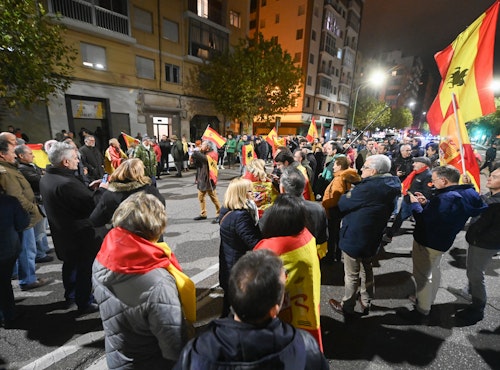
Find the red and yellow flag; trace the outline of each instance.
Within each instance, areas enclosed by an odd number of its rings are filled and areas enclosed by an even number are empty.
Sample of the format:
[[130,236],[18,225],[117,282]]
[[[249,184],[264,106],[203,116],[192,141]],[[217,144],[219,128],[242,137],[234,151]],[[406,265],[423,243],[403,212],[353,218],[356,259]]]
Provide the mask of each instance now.
[[215,151],[211,151],[209,152],[208,152],[206,156],[207,156],[209,174],[210,181],[211,179],[214,185],[218,184],[217,183],[218,175],[218,169],[217,165],[218,161],[218,155]]
[[242,146],[242,164],[246,166],[246,165],[254,159],[258,158],[257,157],[254,150],[253,145],[249,144]]
[[265,249],[271,250],[275,253],[282,259],[284,267],[288,274],[285,289],[285,298],[279,316],[284,321],[298,328],[308,331],[317,341],[320,347],[321,351],[323,351],[320,323],[320,312],[321,274],[318,256],[316,250],[316,240],[305,227],[298,235],[277,237],[262,240],[255,246],[254,250]]
[[26,144],[32,151],[34,156],[33,163],[39,167],[43,169],[45,169],[47,165],[51,164],[50,163],[47,153],[43,150],[43,144]]
[[495,4],[479,17],[446,48],[435,55],[435,59],[442,79],[438,93],[428,112],[427,117],[431,133],[435,135],[439,133],[441,126],[453,111],[451,103],[451,96],[453,92],[459,97],[464,123],[495,111],[494,94],[490,87],[493,73],[493,67],[494,45],[497,19],[500,2],[495,0]]
[[218,131],[216,131],[209,126],[208,125],[205,131],[202,136],[203,141],[204,140],[208,140],[214,143],[217,147],[217,148],[221,148],[226,142],[227,140],[223,137],[216,132]]
[[140,142],[139,140],[123,132],[121,132],[121,134],[124,140],[128,150],[131,144],[135,142],[135,143],[139,144]]
[[276,144],[276,140],[278,139],[278,135],[275,127],[273,127],[266,137],[266,142],[273,147],[273,151]]
[[316,137],[317,139],[318,137],[318,132],[314,117],[312,117],[311,121],[306,138],[308,142],[312,143]]
[[[471,145],[466,127],[461,114],[461,109],[457,105],[458,129],[457,128],[456,118],[454,114],[450,115],[444,122],[441,127],[440,136],[441,136],[440,147],[440,165],[451,165],[456,168],[462,173],[464,169],[478,192],[480,188],[480,173],[478,164]],[[462,142],[463,154],[463,159],[460,152],[460,141]]]

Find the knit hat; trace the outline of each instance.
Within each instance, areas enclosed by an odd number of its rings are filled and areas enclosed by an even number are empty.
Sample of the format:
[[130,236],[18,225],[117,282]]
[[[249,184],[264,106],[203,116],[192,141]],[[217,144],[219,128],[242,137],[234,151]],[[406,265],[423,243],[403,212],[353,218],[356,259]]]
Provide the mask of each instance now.
[[429,167],[431,167],[431,160],[429,158],[425,157],[415,157],[414,159],[413,157],[413,162],[419,162],[424,164]]

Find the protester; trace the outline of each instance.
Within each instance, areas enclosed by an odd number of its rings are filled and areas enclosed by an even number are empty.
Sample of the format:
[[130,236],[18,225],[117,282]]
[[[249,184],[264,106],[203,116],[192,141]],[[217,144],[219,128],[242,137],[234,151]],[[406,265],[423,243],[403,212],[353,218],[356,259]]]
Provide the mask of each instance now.
[[492,142],[491,146],[486,150],[485,156],[485,160],[483,164],[480,168],[481,172],[484,168],[488,168],[490,174],[492,172],[494,160],[496,159],[497,151],[497,146],[495,142]]
[[121,150],[120,144],[116,138],[109,139],[109,147],[106,149],[104,157],[104,166],[106,174],[112,174],[117,167],[123,162],[123,161],[129,157]]
[[344,315],[349,320],[355,313],[354,309],[358,298],[363,314],[368,314],[375,292],[372,262],[379,249],[384,229],[393,209],[394,201],[401,193],[401,184],[397,177],[393,176],[389,173],[391,163],[388,156],[377,154],[368,157],[362,168],[361,182],[347,193],[341,196],[338,205],[343,220],[340,235],[339,245],[342,252],[344,263],[344,274],[345,292],[341,302],[334,299],[329,300],[331,307],[337,312]]
[[327,261],[341,261],[341,251],[339,247],[340,229],[340,225],[342,217],[339,210],[338,205],[341,196],[351,189],[352,184],[358,183],[361,179],[356,170],[349,167],[349,163],[345,155],[334,159],[333,171],[334,177],[326,189],[322,198],[322,205],[325,209],[328,219],[328,252],[325,257]]
[[432,170],[432,181],[436,190],[435,195],[428,200],[422,193],[417,192],[413,195],[410,194],[412,209],[416,222],[412,252],[413,272],[416,288],[415,305],[413,310],[403,309],[396,311],[400,316],[407,320],[415,323],[424,324],[428,323],[431,307],[436,297],[440,282],[440,264],[443,254],[450,249],[458,232],[462,230],[467,220],[471,217],[477,216],[487,208],[471,184],[459,185],[460,174],[458,170],[451,166],[441,166]]
[[394,175],[399,177],[399,178],[402,183],[409,174],[413,169],[413,159],[411,155],[412,150],[410,144],[404,144],[400,146],[400,151],[398,156],[393,157],[392,164],[390,172]]
[[100,151],[96,146],[96,142],[95,137],[91,135],[87,135],[84,139],[84,145],[79,149],[81,161],[83,166],[87,168],[88,173],[87,175],[91,181],[94,181],[102,178],[104,174],[104,159]]
[[217,176],[217,153],[214,152],[210,141],[206,140],[202,142],[200,150],[193,152],[192,158],[191,158],[197,170],[196,182],[198,191],[198,198],[201,210],[200,215],[194,218],[195,221],[207,219],[206,200],[205,198],[207,193],[215,207],[216,217],[211,223],[219,223],[220,205],[216,192]]
[[305,185],[303,191],[303,195],[304,199],[309,200],[313,200],[315,199],[310,182],[308,176],[306,168],[300,163],[295,160],[292,153],[287,150],[285,150],[277,153],[274,159],[278,170],[281,171],[285,168],[289,166],[298,170],[304,177],[305,181]]
[[170,173],[169,169],[170,169],[169,157],[171,153],[171,149],[172,145],[171,140],[166,136],[168,135],[162,135],[161,139],[159,143],[161,154],[160,173],[163,172],[167,175],[171,174]]
[[317,341],[321,350],[322,346],[319,305],[320,301],[321,275],[315,239],[306,226],[306,209],[302,202],[297,201],[297,197],[289,194],[282,194],[266,212],[266,220],[262,228],[263,239],[253,250],[268,249],[279,255],[283,262],[288,275],[285,288],[286,292],[285,300],[280,315],[281,319],[297,328],[303,329],[309,332]]
[[473,218],[466,234],[466,239],[469,244],[467,252],[467,261],[466,265],[468,282],[468,286],[464,288],[459,289],[448,287],[448,290],[459,295],[470,298],[471,304],[464,309],[456,313],[455,317],[470,324],[474,324],[484,318],[484,311],[486,306],[487,300],[485,281],[485,272],[492,259],[500,250],[500,166],[497,166],[489,175],[486,185],[491,191],[481,197],[488,207],[479,217]]
[[227,137],[226,148],[227,158],[228,168],[231,169],[231,164],[232,166],[235,162],[235,156],[237,144],[236,140],[234,139],[232,134],[228,134]]
[[23,232],[22,239],[22,248],[18,258],[18,267],[17,272],[19,280],[19,284],[22,290],[29,290],[41,287],[51,282],[53,280],[41,278],[37,278],[35,261],[37,249],[34,230],[34,226],[43,219],[41,214],[33,191],[30,185],[18,168],[15,153],[15,147],[17,143],[15,135],[11,133],[4,132],[0,134],[0,185],[4,190],[6,194],[15,197],[21,204],[23,208],[30,216],[30,222]]
[[229,307],[230,305],[228,297],[229,275],[232,267],[246,252],[252,250],[255,246],[262,238],[258,223],[259,218],[256,205],[253,200],[253,194],[252,183],[248,180],[241,178],[235,178],[230,183],[226,192],[220,216],[219,280],[221,288],[225,291],[221,317],[226,317],[229,313]]
[[246,254],[236,263],[231,272],[229,283],[229,297],[234,313],[230,317],[213,321],[209,329],[193,340],[185,347],[175,368],[179,370],[212,369],[296,369],[324,370],[328,369],[328,363],[320,351],[317,344],[309,334],[285,323],[278,318],[284,299],[286,277],[281,260],[270,251],[262,250]]
[[65,292],[64,297],[68,308],[76,303],[80,314],[95,312],[97,308],[92,295],[91,273],[93,260],[100,246],[100,241],[96,238],[94,229],[88,219],[95,206],[94,193],[75,176],[75,171],[78,166],[78,157],[76,148],[68,143],[62,142],[53,144],[48,154],[51,165],[47,167],[46,173],[40,181],[40,191],[43,198],[57,257],[63,261],[62,272],[62,278]]
[[156,186],[156,177],[157,157],[152,144],[152,140],[147,136],[142,137],[142,144],[138,146],[134,154],[135,158],[139,158],[143,162],[146,176],[150,177],[152,182],[153,186]]
[[16,311],[13,291],[11,281],[12,272],[22,248],[21,242],[23,231],[29,224],[29,215],[23,208],[18,199],[10,195],[6,195],[0,184],[0,326],[4,326],[7,328],[22,316],[21,313]]
[[414,194],[419,193],[423,194],[426,198],[430,198],[433,190],[432,177],[430,169],[431,165],[431,160],[426,157],[417,157],[413,159],[413,169],[402,183],[402,192],[403,198],[400,209],[390,228],[387,228],[383,239],[384,242],[388,243],[392,242],[393,236],[397,234],[402,225],[403,221],[407,219],[412,215],[409,192]]
[[[137,158],[125,160],[109,177],[108,180],[107,190],[103,193],[89,218],[92,223],[96,228],[110,224],[113,214],[120,204],[130,195],[142,191],[148,194],[152,194],[163,204],[165,204],[165,200],[156,187],[151,185],[151,178],[146,176],[143,162]],[[107,231],[106,229],[103,236],[101,232],[102,239]]]
[[165,243],[157,243],[159,236],[163,234],[167,221],[165,206],[155,196],[140,192],[130,196],[122,202],[114,214],[112,220],[114,228],[108,233],[95,260],[93,267],[93,279],[94,293],[98,303],[105,334],[105,341],[107,365],[111,369],[137,368],[144,369],[170,369],[178,359],[181,350],[188,340],[188,324],[185,317],[190,316],[196,309],[195,286],[183,272],[175,256]]
[[177,177],[182,177],[183,163],[184,154],[183,147],[183,142],[179,141],[177,136],[172,134],[171,139],[172,143],[171,150],[177,172],[178,173],[174,176]]

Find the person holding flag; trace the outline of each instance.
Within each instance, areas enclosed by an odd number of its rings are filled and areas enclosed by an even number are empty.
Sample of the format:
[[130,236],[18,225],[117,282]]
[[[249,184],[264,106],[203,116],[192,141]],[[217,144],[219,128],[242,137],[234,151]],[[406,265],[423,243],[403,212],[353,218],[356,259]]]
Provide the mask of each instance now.
[[202,140],[206,140],[210,141],[214,143],[218,149],[222,147],[226,142],[227,140],[223,137],[220,135],[213,129],[208,125],[203,135],[202,136]]
[[199,151],[194,151],[191,159],[197,169],[197,175],[196,180],[198,192],[198,198],[201,210],[200,215],[194,218],[195,221],[203,220],[207,219],[206,201],[205,198],[207,193],[216,208],[216,218],[211,222],[215,224],[218,223],[221,206],[217,196],[216,189],[218,171],[217,168],[218,154],[212,149],[211,141],[205,139],[202,143]]
[[493,74],[493,62],[496,27],[500,2],[496,0],[493,5],[478,18],[447,47],[435,55],[435,59],[442,78],[438,93],[427,114],[430,130],[433,135],[439,134],[442,138],[440,148],[443,155],[441,165],[451,165],[469,175],[478,191],[479,187],[479,169],[465,127],[465,122],[496,111],[493,92],[490,88]]
[[306,138],[309,143],[313,143],[313,142],[315,138],[318,138],[318,132],[314,117],[312,117],[311,121]]

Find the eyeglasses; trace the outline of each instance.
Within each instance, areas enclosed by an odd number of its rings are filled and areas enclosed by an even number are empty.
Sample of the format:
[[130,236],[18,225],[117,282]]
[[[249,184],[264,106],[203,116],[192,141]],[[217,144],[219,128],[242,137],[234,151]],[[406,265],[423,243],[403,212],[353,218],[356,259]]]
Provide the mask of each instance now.
[[362,170],[367,169],[371,169],[373,168],[363,165],[361,168]]

